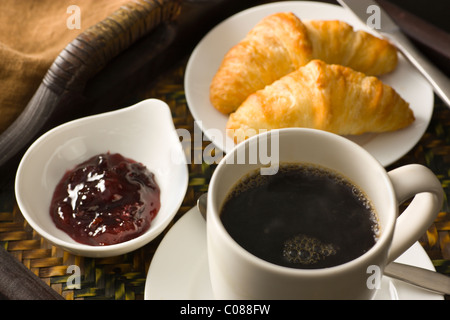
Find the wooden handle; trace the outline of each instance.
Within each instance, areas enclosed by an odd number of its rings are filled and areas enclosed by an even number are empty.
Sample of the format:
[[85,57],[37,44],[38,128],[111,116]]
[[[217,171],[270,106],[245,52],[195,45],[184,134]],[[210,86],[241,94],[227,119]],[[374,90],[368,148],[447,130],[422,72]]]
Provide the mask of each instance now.
[[450,34],[428,22],[386,0],[377,0],[380,4],[399,26],[404,33],[410,38],[450,60]]

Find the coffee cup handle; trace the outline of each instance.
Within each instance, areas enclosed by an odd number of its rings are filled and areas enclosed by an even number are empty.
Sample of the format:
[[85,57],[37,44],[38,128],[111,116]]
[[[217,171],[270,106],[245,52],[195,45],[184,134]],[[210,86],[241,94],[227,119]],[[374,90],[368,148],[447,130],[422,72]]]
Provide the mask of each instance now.
[[388,172],[390,178],[393,185],[398,203],[400,204],[414,197],[406,209],[401,213],[397,219],[392,242],[387,261],[389,263],[395,260],[419,239],[433,223],[442,206],[444,193],[440,182],[431,170],[424,166],[416,164],[411,164],[400,167]]

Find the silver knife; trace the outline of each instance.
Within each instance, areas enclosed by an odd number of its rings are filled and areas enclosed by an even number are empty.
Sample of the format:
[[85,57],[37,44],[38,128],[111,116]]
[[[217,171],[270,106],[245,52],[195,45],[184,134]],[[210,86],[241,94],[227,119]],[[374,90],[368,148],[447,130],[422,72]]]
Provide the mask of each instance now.
[[[385,37],[395,44],[399,50],[406,58],[409,62],[415,66],[418,70],[432,86],[436,94],[450,107],[450,79],[432,64],[421,54],[401,31],[399,27],[382,8],[376,1],[370,0],[337,0],[343,7],[348,9],[354,13],[360,20],[382,36]],[[375,24],[373,20],[379,18],[380,22]]]

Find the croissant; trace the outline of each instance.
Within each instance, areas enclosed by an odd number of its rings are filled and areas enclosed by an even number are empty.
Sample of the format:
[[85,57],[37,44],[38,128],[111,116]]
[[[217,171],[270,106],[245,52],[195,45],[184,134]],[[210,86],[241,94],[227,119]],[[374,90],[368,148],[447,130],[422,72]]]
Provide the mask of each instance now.
[[327,64],[319,60],[313,60],[306,65],[274,82],[270,85],[250,95],[236,111],[230,115],[227,124],[227,133],[235,138],[236,143],[263,130],[290,127],[303,127],[319,129],[342,135],[356,135],[368,132],[374,132],[378,133],[396,130],[406,127],[414,121],[414,115],[407,102],[403,100],[395,90],[375,77],[366,75],[344,66]]
[[370,75],[378,76],[393,71],[397,64],[398,60],[396,48],[389,42],[378,38],[366,32],[359,30],[354,32],[353,27],[344,22],[335,20],[331,21],[310,20],[304,22],[308,33],[308,37],[311,42],[313,50],[312,56],[329,64],[338,64],[349,67],[357,71]]
[[263,88],[274,81],[306,64],[313,59],[320,59],[328,63],[342,64],[369,75],[379,75],[392,71],[397,66],[397,49],[387,41],[376,37],[363,31],[354,32],[351,26],[344,22],[338,21],[311,21],[303,23],[297,16],[290,12],[283,12],[270,15],[261,20],[246,36],[243,40],[229,50],[223,60],[210,85],[210,101],[215,108],[226,114],[233,112],[250,94]]
[[312,58],[312,50],[310,42],[307,36],[307,30],[303,23],[292,13],[279,13],[268,16],[256,25],[241,42],[230,49],[224,58],[210,85],[210,101],[220,111],[227,114],[235,110],[245,99],[249,94],[258,90],[307,63]]

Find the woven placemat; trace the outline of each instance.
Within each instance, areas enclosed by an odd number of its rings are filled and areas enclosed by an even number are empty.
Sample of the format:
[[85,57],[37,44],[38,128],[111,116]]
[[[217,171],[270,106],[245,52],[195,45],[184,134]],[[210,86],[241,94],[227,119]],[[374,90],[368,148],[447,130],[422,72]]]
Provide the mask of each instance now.
[[[434,172],[442,184],[444,191],[444,202],[441,211],[435,221],[425,234],[418,240],[426,251],[437,271],[450,276],[450,209],[449,205],[450,187],[450,109],[435,94],[435,103],[433,116],[425,133],[414,148],[394,164],[387,168],[389,170],[399,166],[414,163],[418,163],[428,167]],[[445,299],[450,299],[447,295]]]
[[[0,224],[0,245],[8,251],[66,299],[143,299],[147,272],[154,253],[162,239],[170,228],[180,217],[194,206],[198,197],[206,191],[215,165],[201,164],[191,161],[189,168],[189,184],[185,198],[175,218],[164,232],[149,244],[138,250],[124,255],[108,258],[87,258],[73,255],[51,245],[34,231],[23,218],[12,196],[13,182],[5,186],[6,190],[0,190]],[[437,219],[420,241],[432,260],[438,272],[450,275],[450,217],[448,199],[450,188],[450,111],[440,100],[436,100],[436,108],[430,125],[422,139],[410,152],[388,168],[388,170],[409,163],[420,163],[432,169],[441,181],[446,193],[445,203]],[[145,91],[138,99],[157,98],[166,102],[170,107],[176,128],[188,129],[193,135],[194,129],[194,120],[188,109],[185,98],[183,84],[186,61],[183,61],[161,76],[153,87]],[[67,267],[73,265],[80,267],[81,280],[80,289],[71,289],[67,285],[71,273],[67,273]],[[203,149],[209,142],[205,141],[201,148]],[[191,150],[191,154],[195,154],[195,150]]]
[[[166,230],[148,245],[133,252],[124,255],[108,258],[90,258],[73,255],[50,244],[32,229],[24,219],[17,206],[13,197],[13,181],[5,184],[0,191],[0,245],[20,261],[66,299],[143,299],[146,278],[151,259],[162,238],[174,223],[186,212],[196,205],[196,200],[206,189],[214,167],[204,164],[189,164],[189,183],[187,192],[183,202],[176,216]],[[158,81],[156,85],[143,94],[139,99],[156,98],[163,100],[170,106],[176,128],[183,128],[193,132],[194,128],[194,121],[187,108],[183,88],[183,82],[185,62],[182,62]],[[79,266],[81,277],[80,289],[72,289],[67,287],[68,280],[72,274],[67,268],[72,265]]]

